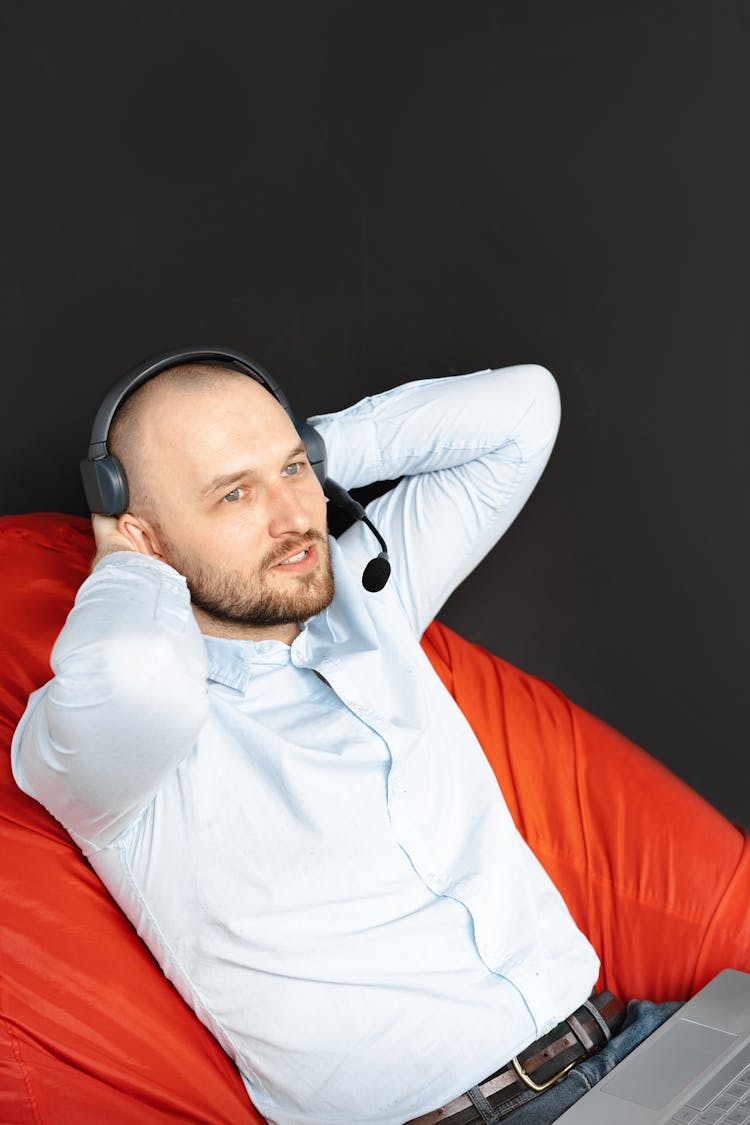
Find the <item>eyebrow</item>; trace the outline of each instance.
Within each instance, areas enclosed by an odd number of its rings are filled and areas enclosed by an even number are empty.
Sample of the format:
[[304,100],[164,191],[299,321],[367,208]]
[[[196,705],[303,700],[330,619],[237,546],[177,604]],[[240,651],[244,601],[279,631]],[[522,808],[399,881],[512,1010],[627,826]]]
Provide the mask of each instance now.
[[[245,467],[223,474],[213,479],[206,487],[202,489],[200,494],[204,499],[220,489],[225,488],[244,478],[253,478],[256,474],[256,469]],[[306,446],[301,443],[288,453],[284,460],[285,464],[295,457],[306,454]]]

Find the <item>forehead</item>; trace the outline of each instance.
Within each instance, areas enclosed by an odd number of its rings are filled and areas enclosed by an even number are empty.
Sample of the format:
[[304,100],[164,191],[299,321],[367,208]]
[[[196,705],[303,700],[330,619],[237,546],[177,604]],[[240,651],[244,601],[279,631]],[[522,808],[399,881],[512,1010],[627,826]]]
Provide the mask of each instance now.
[[278,456],[281,450],[287,452],[299,439],[291,420],[277,400],[264,387],[248,376],[229,373],[194,385],[181,385],[176,377],[160,386],[156,382],[143,417],[144,454],[148,459],[191,476],[216,471],[218,462],[234,461],[238,454],[260,462],[266,457]]

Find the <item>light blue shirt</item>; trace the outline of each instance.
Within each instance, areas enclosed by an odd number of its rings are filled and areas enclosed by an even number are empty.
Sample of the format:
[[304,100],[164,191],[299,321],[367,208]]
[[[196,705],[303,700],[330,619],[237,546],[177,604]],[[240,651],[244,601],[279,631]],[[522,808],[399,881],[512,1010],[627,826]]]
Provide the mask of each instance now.
[[387,541],[394,574],[381,593],[364,592],[360,574],[378,548],[361,523],[331,542],[336,592],[329,610],[306,622],[293,644],[220,639],[199,633],[184,578],[165,564],[128,551],[105,557],[82,587],[51,657],[55,679],[32,695],[11,747],[15,780],[65,825],[173,983],[236,1062],[255,1106],[276,1125],[396,1125],[443,1104],[480,1080],[580,1005],[595,982],[598,961],[552,884],[515,828],[490,767],[468,724],[419,647],[419,636],[450,593],[502,535],[531,492],[549,456],[560,417],[556,384],[544,368],[524,366],[405,385],[336,414],[311,419],[327,439],[330,475],[349,488],[404,475],[400,485],[368,506],[368,513]]

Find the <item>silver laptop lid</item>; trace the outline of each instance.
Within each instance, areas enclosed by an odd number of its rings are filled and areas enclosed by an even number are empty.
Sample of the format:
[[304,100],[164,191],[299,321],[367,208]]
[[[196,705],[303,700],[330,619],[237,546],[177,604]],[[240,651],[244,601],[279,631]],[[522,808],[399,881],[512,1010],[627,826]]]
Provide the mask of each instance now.
[[[603,1080],[557,1120],[565,1125],[682,1125],[711,1121],[720,1124],[742,1120],[743,1101],[750,1093],[750,974],[725,969],[642,1043]],[[747,1118],[750,1122],[750,1100],[746,1100]]]

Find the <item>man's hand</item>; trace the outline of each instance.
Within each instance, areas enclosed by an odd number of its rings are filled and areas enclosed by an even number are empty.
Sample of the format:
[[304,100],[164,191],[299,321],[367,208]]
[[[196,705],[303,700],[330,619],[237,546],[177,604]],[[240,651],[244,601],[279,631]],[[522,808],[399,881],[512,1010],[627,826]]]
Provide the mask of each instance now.
[[97,563],[108,554],[118,551],[130,551],[139,552],[139,548],[135,541],[124,531],[120,529],[119,520],[114,517],[94,514],[91,518],[96,545],[96,552],[92,560],[90,569],[93,570]]

